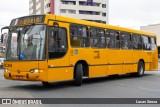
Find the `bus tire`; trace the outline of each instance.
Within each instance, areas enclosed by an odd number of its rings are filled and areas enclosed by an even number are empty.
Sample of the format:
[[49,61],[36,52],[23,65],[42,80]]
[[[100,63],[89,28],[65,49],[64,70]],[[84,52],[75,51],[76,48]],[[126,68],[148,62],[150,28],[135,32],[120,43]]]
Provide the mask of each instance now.
[[144,75],[144,64],[141,60],[139,63],[138,61],[138,69],[137,67],[138,71],[136,76],[141,77]]
[[48,87],[49,86],[49,82],[46,82],[42,81],[42,83],[44,87]]
[[77,86],[81,86],[82,84],[82,80],[83,72],[83,68],[82,64],[79,63],[77,64],[76,65],[74,73],[75,85]]

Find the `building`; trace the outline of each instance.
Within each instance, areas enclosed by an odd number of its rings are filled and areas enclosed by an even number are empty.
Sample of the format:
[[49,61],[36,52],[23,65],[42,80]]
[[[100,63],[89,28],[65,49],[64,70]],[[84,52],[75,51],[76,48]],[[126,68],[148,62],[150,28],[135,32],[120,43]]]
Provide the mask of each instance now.
[[154,25],[142,26],[139,28],[143,31],[145,31],[149,32],[154,33],[157,35],[157,40],[159,47],[160,45],[160,24],[152,24]]
[[46,14],[46,13],[58,15],[63,16],[75,18],[80,19],[91,21],[93,21],[103,23],[108,23],[109,5],[109,0],[30,0],[29,5],[29,9],[30,15],[35,14]]
[[[44,14],[44,8],[40,8],[43,7],[44,7],[44,0],[29,0],[29,14]],[[45,0],[45,1],[46,1],[47,0]]]

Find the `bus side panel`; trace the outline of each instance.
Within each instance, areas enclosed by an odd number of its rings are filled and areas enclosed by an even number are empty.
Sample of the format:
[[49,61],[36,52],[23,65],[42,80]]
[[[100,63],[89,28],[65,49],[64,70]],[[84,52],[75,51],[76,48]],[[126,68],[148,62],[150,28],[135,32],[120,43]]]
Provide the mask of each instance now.
[[91,52],[91,58],[90,56],[91,61],[90,59],[90,65],[91,65],[89,69],[89,77],[93,77],[106,76],[107,74],[107,61],[108,63],[107,50],[105,49],[93,49],[89,52]]
[[133,50],[120,50],[123,51],[123,64],[124,62],[123,67],[123,73],[128,73],[132,72],[133,68],[133,62],[132,64],[133,60]]
[[122,74],[123,74],[122,68],[123,66],[123,54],[121,50],[115,50],[109,49],[108,52],[108,66],[107,75]]
[[48,81],[57,81],[68,80],[72,80],[73,78],[73,67],[66,67],[68,68],[64,67],[65,68],[60,67],[62,68],[49,68],[48,71]]
[[93,77],[106,76],[107,62],[107,56],[106,49],[98,50],[100,49],[83,48],[85,49],[79,48],[73,48],[69,51],[71,51],[70,62],[71,65],[75,65],[78,61],[86,61],[87,65],[88,63],[89,69],[89,77]]
[[107,72],[108,70],[107,75],[123,74],[122,67],[122,65],[109,65],[108,68]]
[[152,51],[151,56],[151,62],[153,63],[150,63],[150,70],[157,70],[158,68],[158,51],[156,50],[154,51]]
[[143,50],[133,50],[133,64],[134,64],[132,72],[137,72],[138,70],[137,69],[139,60],[142,59],[143,54],[142,51]]
[[145,62],[145,71],[149,71],[150,69],[151,58],[152,52],[150,51],[143,51],[143,58]]
[[90,72],[89,73],[89,77],[95,77],[106,76],[107,66],[103,65],[105,66],[90,66],[89,68]]

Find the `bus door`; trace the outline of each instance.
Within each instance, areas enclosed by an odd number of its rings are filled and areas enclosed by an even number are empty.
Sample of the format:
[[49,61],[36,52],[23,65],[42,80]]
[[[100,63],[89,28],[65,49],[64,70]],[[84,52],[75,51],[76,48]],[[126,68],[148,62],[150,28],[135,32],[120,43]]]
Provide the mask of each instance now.
[[123,54],[120,48],[120,39],[119,32],[117,31],[111,30],[107,30],[106,33],[106,40],[108,51],[107,50],[108,58],[108,66],[107,75],[111,75],[120,74],[124,73],[122,71],[123,58]]
[[133,63],[132,65],[133,60],[132,55],[133,57],[132,43],[131,34],[130,33],[122,32],[120,34],[121,43],[120,41],[121,46],[121,50],[123,57],[122,55],[123,61],[123,73],[128,73],[132,71],[133,70],[132,66],[133,68]]
[[70,34],[66,31],[68,31],[69,25],[65,23],[59,22],[52,22],[54,26],[49,26],[48,29],[48,80],[50,81],[67,80],[73,79],[73,73],[72,69],[73,69],[69,64],[69,57],[70,55],[68,45],[68,39],[67,35]]

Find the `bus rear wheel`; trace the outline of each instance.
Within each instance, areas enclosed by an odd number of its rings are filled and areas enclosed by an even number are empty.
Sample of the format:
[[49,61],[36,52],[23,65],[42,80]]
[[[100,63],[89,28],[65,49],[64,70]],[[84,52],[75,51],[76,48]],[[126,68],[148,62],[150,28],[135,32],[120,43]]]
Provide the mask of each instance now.
[[77,64],[76,65],[74,73],[75,85],[77,86],[81,86],[82,84],[82,80],[83,72],[83,68],[82,64],[79,63]]
[[135,73],[131,73],[132,76],[137,77],[142,77],[144,74],[144,64],[141,60],[140,62],[138,62],[137,72]]
[[144,64],[141,60],[140,62],[138,62],[137,72],[136,73],[132,73],[132,76],[141,77],[144,75]]
[[144,74],[144,64],[141,60],[138,64],[138,70],[137,75],[138,77],[142,77]]

